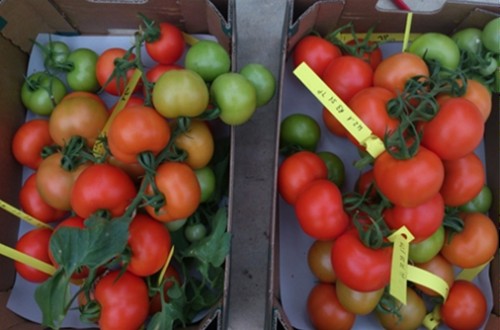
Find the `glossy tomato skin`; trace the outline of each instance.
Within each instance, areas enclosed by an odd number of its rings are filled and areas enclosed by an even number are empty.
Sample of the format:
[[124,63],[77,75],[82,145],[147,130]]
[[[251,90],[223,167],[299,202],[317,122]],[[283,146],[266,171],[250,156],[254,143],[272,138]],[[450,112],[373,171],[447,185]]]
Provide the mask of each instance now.
[[128,206],[137,194],[137,190],[133,181],[125,172],[118,167],[105,163],[97,163],[91,165],[82,171],[75,182],[71,192],[71,205],[74,212],[79,216],[83,218],[87,218],[94,213],[98,211],[105,211],[109,212],[110,216],[115,217],[122,215]]
[[392,253],[392,247],[386,247],[378,249],[373,249],[364,245],[360,239],[358,233],[354,230],[349,230],[338,237],[334,242],[331,253],[332,265],[338,279],[346,285],[354,290],[363,292],[374,291],[382,288],[389,284]]
[[311,271],[316,278],[321,282],[326,283],[333,283],[336,281],[336,277],[332,267],[331,260],[331,247],[333,243],[333,240],[315,240],[310,246],[308,250],[307,257],[308,266]]
[[342,50],[330,42],[318,36],[311,35],[303,38],[296,45],[292,55],[294,67],[297,67],[300,63],[304,62],[320,77],[328,65],[333,59],[342,56]]
[[322,110],[322,120],[325,126],[329,132],[337,136],[343,137],[348,136],[349,133],[339,120],[325,107],[323,107]]
[[[215,145],[214,139],[211,131],[207,123],[201,120],[191,120],[185,131],[175,137],[174,144],[180,149],[187,153],[187,158],[183,161],[185,162],[194,169],[199,169],[208,165],[211,160],[214,153]],[[174,130],[176,126],[175,122],[171,124]]]
[[500,52],[499,47],[500,49],[500,38],[498,34],[498,30],[500,26],[500,20],[498,17],[491,20],[483,27],[481,35],[481,41],[485,48],[494,53],[499,54]]
[[344,102],[348,103],[355,94],[365,88],[372,86],[373,74],[373,70],[370,65],[361,59],[350,55],[343,55],[343,56],[335,58],[325,69],[321,77],[324,81],[337,95]]
[[231,67],[231,61],[230,56],[226,49],[219,43],[213,40],[200,40],[188,49],[185,58],[184,64],[186,68],[197,73],[207,82],[213,82],[219,75],[230,72]]
[[382,61],[374,72],[373,79],[373,85],[383,87],[397,93],[402,92],[407,81],[411,78],[417,76],[429,76],[429,70],[424,60],[418,56],[414,54],[406,52],[400,52],[392,55],[382,60]]
[[131,250],[131,259],[126,269],[135,275],[145,277],[153,274],[159,271],[164,265],[169,255],[171,248],[171,240],[169,231],[162,223],[145,214],[137,214],[129,225],[129,235],[128,244]]
[[[99,56],[96,63],[96,77],[99,84],[105,91],[112,95],[119,96],[124,90],[127,82],[131,77],[133,73],[133,69],[129,69],[126,73],[126,79],[119,79],[115,76],[108,84],[108,80],[111,76],[115,68],[115,60],[123,58],[126,54],[127,50],[122,48],[116,47],[111,47],[102,52]],[[135,54],[131,54],[127,61],[131,61],[135,59]]]
[[356,315],[346,310],[339,302],[334,284],[324,283],[317,283],[311,290],[307,298],[307,314],[314,328],[320,330],[346,330],[352,328],[356,319]]
[[[163,162],[157,169],[155,177],[156,184],[160,192],[164,195],[165,203],[157,212],[149,205],[144,207],[151,217],[163,222],[170,222],[176,220],[187,218],[195,212],[200,203],[201,197],[201,189],[194,171],[190,166],[185,163],[179,162]],[[149,184],[146,190],[146,194],[152,194],[152,189]]]
[[384,292],[384,287],[373,291],[363,292],[357,291],[347,286],[338,279],[335,284],[336,288],[337,297],[342,306],[347,310],[357,315],[366,315],[374,311],[382,296]]
[[316,153],[308,151],[300,151],[284,159],[278,170],[278,190],[281,196],[288,204],[293,205],[296,201],[299,194],[303,189],[306,186],[315,179],[323,179],[327,178],[328,170],[324,162]]
[[448,99],[442,103],[436,116],[429,121],[423,124],[423,128],[422,145],[436,153],[442,160],[451,160],[460,158],[475,150],[483,138],[484,130],[484,117],[474,103],[462,97]]
[[66,77],[69,87],[74,91],[78,91],[97,92],[100,86],[96,76],[96,66],[98,55],[94,50],[82,47],[76,49],[70,53],[67,59],[68,63],[72,64],[72,70],[67,73]]
[[456,280],[451,287],[447,298],[440,310],[443,323],[452,329],[461,330],[471,330],[480,328],[487,317],[487,304],[484,295],[478,287],[474,283],[463,280]]
[[437,255],[440,251],[443,246],[445,238],[445,230],[443,226],[441,226],[429,237],[419,242],[410,242],[409,249],[409,259],[416,263],[423,263],[428,261]]
[[[31,256],[46,263],[51,264],[51,261],[49,255],[49,243],[52,232],[52,229],[46,228],[35,228],[22,235],[18,240],[14,249]],[[15,260],[14,265],[17,272],[21,277],[30,282],[36,283],[40,283],[48,279],[50,275],[31,267]]]
[[145,48],[148,54],[152,59],[161,64],[173,64],[179,60],[184,52],[186,45],[182,32],[177,26],[167,22],[159,22],[159,38],[153,41],[149,41],[145,42]]
[[349,218],[343,209],[342,196],[338,187],[332,182],[327,179],[317,179],[308,184],[298,195],[294,205],[295,214],[303,231],[308,235],[316,239],[333,240],[345,231],[350,222]]
[[393,313],[383,311],[380,309],[376,309],[376,315],[382,327],[389,330],[400,330],[417,329],[421,326],[425,316],[427,313],[424,301],[414,290],[408,287],[407,290],[407,301],[405,305],[397,301],[397,306],[400,317],[397,316]]
[[42,158],[41,154],[43,147],[50,146],[54,143],[49,131],[49,122],[47,118],[35,118],[24,123],[18,128],[14,135],[12,142],[12,152],[14,157],[21,165],[26,166],[31,169],[36,170],[41,162]]
[[111,123],[107,135],[108,143],[111,153],[115,158],[124,163],[131,164],[137,162],[137,157],[143,152],[149,151],[156,155],[166,147],[171,137],[171,130],[166,119],[162,116],[152,107],[140,106],[127,106],[118,113]]
[[492,220],[485,214],[477,212],[478,213],[465,213],[460,216],[464,224],[463,231],[451,234],[448,230],[446,239],[441,251],[441,254],[452,264],[462,268],[472,268],[483,264],[489,261],[494,255],[498,248],[498,231]]
[[257,99],[256,106],[259,107],[269,103],[269,102],[275,94],[276,88],[276,80],[272,72],[265,66],[261,64],[257,63],[248,63],[242,69],[241,67],[240,73],[248,79],[253,85],[255,87]]
[[493,197],[491,189],[486,185],[481,189],[480,193],[468,202],[464,204],[459,206],[459,210],[463,212],[476,212],[487,213],[490,209],[492,205]]
[[101,308],[98,322],[100,329],[105,330],[115,329],[130,330],[135,330],[140,328],[144,323],[148,315],[149,307],[148,287],[143,279],[127,271],[122,274],[119,269],[108,273],[99,280],[96,285],[94,295]]
[[375,184],[384,196],[388,198],[393,204],[405,207],[415,207],[434,197],[440,191],[444,178],[444,167],[440,158],[433,152],[424,147],[420,146],[418,151],[412,158],[399,160],[395,158],[385,151],[375,160],[373,169],[374,173]]
[[408,49],[409,52],[417,55],[428,61],[435,61],[439,63],[441,67],[450,70],[454,70],[458,67],[460,60],[460,54],[459,47],[451,37],[445,34],[436,32],[428,32],[418,36],[411,44]]
[[33,172],[24,182],[19,192],[19,201],[21,209],[26,213],[32,216],[38,220],[47,223],[53,222],[61,219],[67,212],[62,210],[59,210],[51,206],[44,201],[40,195],[37,189],[36,184],[36,172]]
[[317,146],[321,138],[321,129],[317,121],[310,115],[303,113],[295,113],[290,115],[289,115],[282,120],[280,124],[280,135],[279,139],[280,145],[280,149],[285,150],[285,153],[294,152],[300,150],[316,151]]

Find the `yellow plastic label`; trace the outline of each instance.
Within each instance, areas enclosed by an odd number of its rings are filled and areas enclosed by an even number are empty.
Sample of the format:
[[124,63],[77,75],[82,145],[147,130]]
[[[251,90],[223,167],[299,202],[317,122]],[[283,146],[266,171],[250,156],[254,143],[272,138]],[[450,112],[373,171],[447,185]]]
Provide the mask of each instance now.
[[[121,96],[107,121],[100,134],[100,138],[103,138],[106,134],[108,130],[111,123],[119,112],[124,108],[133,92],[142,75],[142,73],[139,69],[135,69],[133,74],[126,86],[124,91]],[[104,146],[102,143],[101,139],[97,139],[97,140],[93,147],[93,151],[94,155],[98,156],[102,156],[104,153]]]
[[305,62],[302,62],[293,72],[297,77],[309,90],[335,117],[352,135],[361,145],[365,147],[368,153],[375,158],[385,150],[383,141],[373,134],[372,132],[362,121],[323,81]]
[[47,274],[52,275],[56,270],[54,266],[50,264],[44,262],[31,256],[12,248],[0,243],[0,254],[5,256],[11,259],[22,263],[26,265],[36,269]]
[[408,264],[409,244],[414,238],[410,231],[404,226],[398,229],[387,238],[393,243],[393,250],[391,268],[390,286],[389,293],[403,304],[406,304],[406,300],[408,273]]
[[[370,33],[369,37],[366,33],[356,33],[355,36],[359,39],[363,39],[368,38],[368,40],[376,42],[403,42],[406,35],[403,33]],[[347,42],[354,39],[352,33],[342,33],[339,35],[339,39],[344,42]],[[410,33],[407,35],[408,41],[412,41],[417,38],[421,34],[417,33]]]
[[185,41],[188,45],[192,46],[198,42],[199,40],[193,36],[189,34],[183,32],[183,36]]
[[457,281],[459,279],[463,280],[472,281],[477,275],[483,271],[486,266],[490,263],[493,258],[490,259],[490,260],[483,264],[479,266],[472,268],[470,268],[462,269],[459,274],[458,273],[456,277]]
[[22,220],[36,227],[41,228],[52,228],[51,226],[43,222],[24,212],[16,208],[2,200],[0,200],[0,208],[1,208],[17,217],[18,217]]
[[158,280],[158,284],[162,284],[161,283],[164,277],[166,271],[169,265],[174,253],[174,247],[172,244],[172,246],[166,261],[162,269],[161,270]]
[[425,328],[429,330],[433,330],[438,329],[441,320],[440,309],[440,305],[436,305],[433,310],[433,311],[429,313],[425,316],[423,321],[422,324]]
[[407,15],[406,23],[405,26],[405,30],[403,40],[403,44],[402,49],[403,53],[407,49],[410,37],[410,33],[413,15],[410,11]]
[[414,283],[416,283],[426,287],[436,292],[445,299],[446,299],[448,295],[449,289],[447,282],[440,277],[430,272],[420,268],[408,264],[408,280]]

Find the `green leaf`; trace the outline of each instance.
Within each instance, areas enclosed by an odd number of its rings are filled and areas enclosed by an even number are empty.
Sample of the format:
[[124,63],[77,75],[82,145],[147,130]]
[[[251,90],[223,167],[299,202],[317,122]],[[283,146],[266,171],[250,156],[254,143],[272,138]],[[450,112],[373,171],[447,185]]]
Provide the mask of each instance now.
[[174,283],[174,284],[168,291],[169,298],[170,298],[168,303],[166,303],[162,292],[161,291],[162,299],[162,310],[153,315],[147,326],[147,330],[167,330],[174,329],[174,325],[179,322],[183,325],[187,324],[186,323],[186,316],[184,310],[186,306],[186,297],[178,283]]
[[72,300],[71,301],[70,284],[70,277],[63,268],[58,268],[54,275],[37,287],[35,291],[35,299],[42,313],[43,317],[42,324],[53,329],[59,329],[65,317]]

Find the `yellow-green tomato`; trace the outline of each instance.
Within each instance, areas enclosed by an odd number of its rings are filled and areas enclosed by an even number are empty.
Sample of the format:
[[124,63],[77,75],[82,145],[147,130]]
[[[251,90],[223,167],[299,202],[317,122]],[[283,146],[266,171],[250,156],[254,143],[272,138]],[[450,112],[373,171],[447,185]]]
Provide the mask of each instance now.
[[427,313],[427,310],[423,299],[412,289],[408,287],[407,290],[407,296],[406,305],[396,300],[396,307],[399,315],[397,315],[388,311],[382,311],[382,309],[376,309],[376,314],[377,318],[384,329],[393,330],[408,330],[419,329]]
[[178,70],[170,70],[161,75],[155,83],[152,93],[152,101],[156,110],[166,118],[176,118],[181,116],[190,117],[194,117],[203,113],[207,108],[209,101],[209,90],[201,76],[195,72],[187,69],[180,69]]
[[420,35],[412,42],[409,48],[409,52],[417,55],[427,61],[436,61],[444,68],[450,70],[454,70],[458,67],[460,59],[460,52],[459,48],[453,39],[449,36],[442,33],[433,32],[429,32]]
[[445,231],[443,226],[440,226],[432,235],[422,241],[415,243],[410,243],[409,250],[409,259],[416,263],[423,263],[427,262],[436,256],[440,251],[444,244],[445,236]]
[[240,125],[248,121],[252,116],[256,109],[257,100],[255,87],[253,85],[249,80],[239,73],[233,72],[229,72],[219,75],[213,82],[210,89],[211,95],[216,105],[220,110],[220,119],[225,123],[229,125]]
[[375,308],[379,302],[384,292],[384,288],[379,289],[374,291],[363,292],[355,290],[350,288],[339,280],[336,280],[336,290],[339,301],[344,308],[349,311],[355,314],[360,315],[366,315],[372,312]]
[[268,103],[274,95],[275,93],[276,82],[272,72],[263,65],[258,63],[249,63],[243,67],[239,72],[248,79],[254,86],[256,90],[257,96],[257,107],[262,106]]
[[195,173],[201,188],[201,198],[200,202],[205,202],[211,198],[215,191],[216,185],[216,178],[214,170],[210,166],[206,166],[201,168],[195,169]]
[[66,77],[69,87],[75,91],[79,91],[96,92],[100,87],[96,75],[96,66],[98,55],[95,51],[87,48],[78,48],[69,54],[67,61],[71,64],[72,68],[67,74]]

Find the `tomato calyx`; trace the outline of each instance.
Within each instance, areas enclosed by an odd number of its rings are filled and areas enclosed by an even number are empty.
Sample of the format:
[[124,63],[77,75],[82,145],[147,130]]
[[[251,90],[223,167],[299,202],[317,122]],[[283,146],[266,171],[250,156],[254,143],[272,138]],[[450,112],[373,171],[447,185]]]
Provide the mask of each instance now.
[[141,27],[139,31],[140,34],[142,39],[146,42],[153,42],[159,39],[161,34],[161,33],[160,29],[158,25],[154,20],[150,19],[143,14],[142,13],[138,13],[139,18],[141,18],[144,27]]
[[457,207],[445,207],[445,215],[443,221],[443,225],[446,229],[449,234],[448,237],[448,243],[452,240],[454,234],[462,232],[464,228],[464,221],[460,216],[460,212]]

